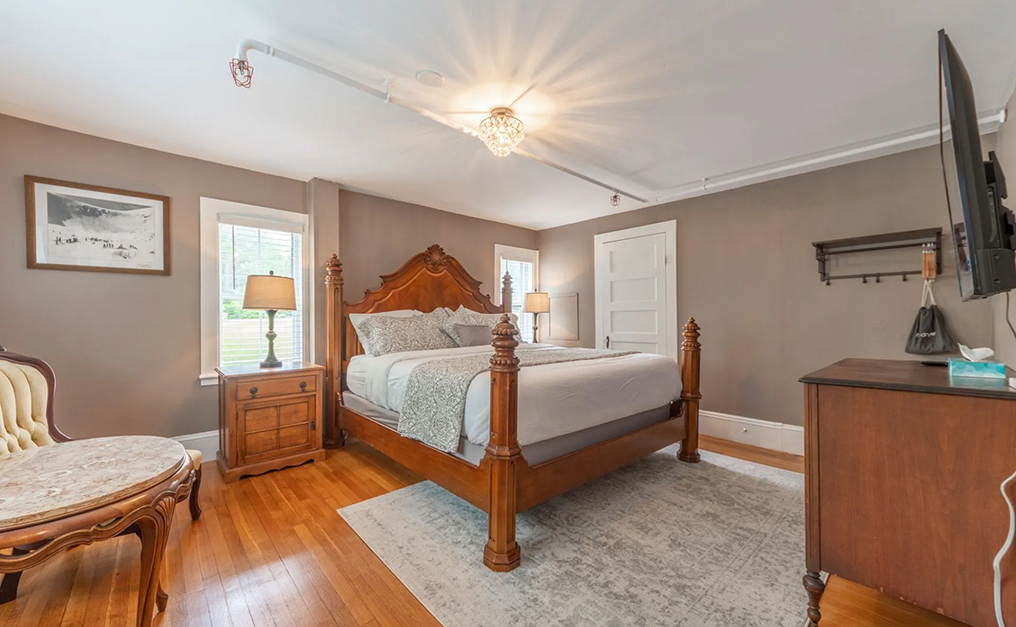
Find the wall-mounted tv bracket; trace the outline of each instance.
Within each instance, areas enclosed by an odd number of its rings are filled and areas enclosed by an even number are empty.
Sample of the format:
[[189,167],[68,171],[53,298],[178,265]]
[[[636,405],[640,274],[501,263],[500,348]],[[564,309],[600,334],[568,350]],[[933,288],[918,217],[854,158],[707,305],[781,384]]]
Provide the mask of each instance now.
[[[820,280],[830,285],[833,280],[850,279],[861,279],[863,283],[868,283],[868,278],[874,278],[876,283],[880,283],[882,278],[900,276],[904,282],[909,275],[920,275],[926,279],[934,279],[942,270],[941,252],[942,228],[937,228],[917,230],[814,242]],[[831,256],[908,248],[922,247],[922,268],[913,270],[839,275],[830,275],[827,269],[827,262]]]

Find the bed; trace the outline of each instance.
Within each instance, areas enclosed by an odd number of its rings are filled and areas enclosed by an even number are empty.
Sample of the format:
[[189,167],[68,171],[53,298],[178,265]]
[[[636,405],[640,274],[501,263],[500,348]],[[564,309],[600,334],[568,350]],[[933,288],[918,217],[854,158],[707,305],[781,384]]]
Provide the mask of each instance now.
[[[515,539],[516,514],[676,442],[681,442],[680,461],[698,463],[699,329],[692,318],[684,327],[680,366],[667,357],[655,355],[589,355],[587,360],[557,361],[574,357],[556,346],[519,343],[510,316],[479,291],[480,282],[468,274],[458,261],[435,245],[410,259],[394,273],[382,276],[382,285],[354,304],[343,301],[342,264],[334,254],[328,263],[326,282],[328,419],[325,432],[326,446],[342,446],[349,434],[488,513],[489,525],[482,559],[489,569],[506,573],[519,565],[522,553]],[[405,311],[431,312],[443,308],[501,315],[491,332],[492,346],[457,347],[367,355],[352,322],[355,315]],[[469,381],[458,423],[441,447],[399,433],[399,419],[419,407],[410,379],[415,373],[459,362],[482,363],[483,371]],[[511,303],[511,278],[504,276],[501,303]]]

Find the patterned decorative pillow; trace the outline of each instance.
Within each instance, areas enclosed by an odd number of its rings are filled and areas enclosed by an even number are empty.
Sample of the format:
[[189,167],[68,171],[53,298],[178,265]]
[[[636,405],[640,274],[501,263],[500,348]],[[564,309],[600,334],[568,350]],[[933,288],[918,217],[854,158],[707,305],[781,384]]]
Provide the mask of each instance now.
[[371,318],[362,323],[363,334],[371,348],[371,355],[378,356],[399,352],[442,349],[456,347],[455,342],[442,331],[441,324],[446,318],[446,312],[435,311],[429,314],[407,317],[380,316]]
[[[471,326],[484,325],[492,331],[503,315],[499,313],[491,314],[476,312],[461,306],[441,325],[441,329],[459,346],[467,346],[457,329],[457,325],[466,325]],[[519,325],[518,315],[510,314],[511,323],[518,329]],[[520,334],[515,335],[516,340],[521,341]]]
[[424,313],[416,310],[394,310],[385,312],[364,314],[349,313],[349,319],[366,354],[372,354],[372,349],[366,336],[362,326],[365,321],[372,318],[385,316],[392,317],[403,317],[418,316]]

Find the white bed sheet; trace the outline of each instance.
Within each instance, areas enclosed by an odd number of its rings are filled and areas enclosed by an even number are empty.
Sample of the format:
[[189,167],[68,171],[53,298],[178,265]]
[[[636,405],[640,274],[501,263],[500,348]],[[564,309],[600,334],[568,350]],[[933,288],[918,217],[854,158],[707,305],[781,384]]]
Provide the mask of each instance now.
[[[541,365],[522,368],[519,374],[519,413],[518,436],[520,445],[532,444],[585,429],[661,407],[678,398],[681,386],[679,364],[665,356],[641,353],[619,357]],[[472,354],[492,353],[490,346],[395,353],[378,357],[363,355],[353,357],[347,369],[347,385],[350,391],[377,405],[400,414],[409,374],[414,367],[426,361]],[[489,371],[475,377],[468,388],[463,423],[463,435],[473,444],[486,445],[489,438]],[[522,344],[517,350],[558,350],[555,346],[544,344]]]

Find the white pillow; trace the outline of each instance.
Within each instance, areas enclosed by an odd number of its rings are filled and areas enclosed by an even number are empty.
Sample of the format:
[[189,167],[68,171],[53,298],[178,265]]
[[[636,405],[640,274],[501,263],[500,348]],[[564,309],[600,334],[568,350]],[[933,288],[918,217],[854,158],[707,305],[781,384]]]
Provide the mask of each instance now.
[[422,315],[424,314],[417,310],[395,310],[386,312],[361,314],[359,313],[353,313],[349,314],[350,321],[355,330],[365,354],[371,355],[372,351],[362,326],[364,322],[372,317],[382,316],[393,317],[408,317]]

